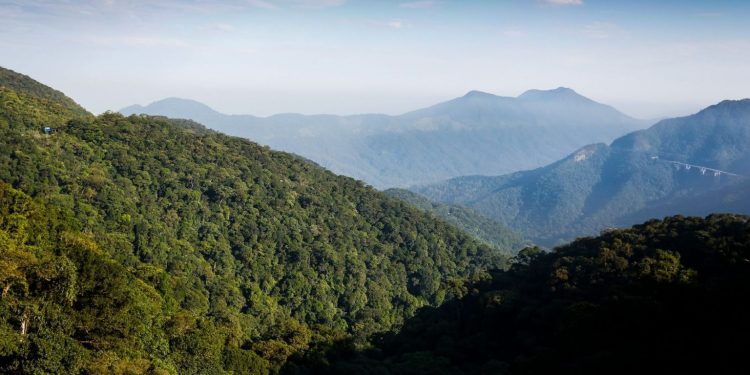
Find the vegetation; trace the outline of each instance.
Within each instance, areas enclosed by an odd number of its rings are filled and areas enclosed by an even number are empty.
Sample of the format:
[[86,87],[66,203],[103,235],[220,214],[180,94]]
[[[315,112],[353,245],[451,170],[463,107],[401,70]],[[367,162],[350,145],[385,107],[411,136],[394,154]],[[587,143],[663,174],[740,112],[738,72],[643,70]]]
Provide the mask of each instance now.
[[519,234],[471,209],[458,205],[451,205],[434,202],[418,194],[405,189],[389,189],[384,192],[388,195],[405,201],[422,211],[426,212],[459,228],[471,235],[476,239],[499,249],[511,249],[514,253],[525,247],[527,243],[523,240]]
[[[0,373],[178,373],[183,374],[266,373],[276,371],[290,355],[343,340],[362,346],[371,334],[395,329],[420,308],[462,296],[466,283],[488,277],[487,269],[505,266],[505,255],[399,201],[379,193],[350,178],[336,176],[293,155],[276,152],[241,139],[220,135],[192,122],[108,113],[94,117],[47,87],[6,70],[0,81],[0,310]],[[56,129],[51,135],[40,131],[46,125]]]
[[[615,140],[611,145],[597,144],[584,147],[563,159],[539,169],[495,177],[469,176],[415,189],[419,193],[434,201],[468,206],[522,234],[526,238],[540,245],[553,246],[568,242],[578,236],[594,234],[607,227],[632,225],[650,219],[679,213],[703,216],[715,212],[750,214],[750,190],[746,189],[750,167],[750,99],[734,101],[725,101],[690,116],[662,121],[648,129],[631,133]],[[740,176],[723,173],[717,176],[710,170],[701,172],[700,168],[687,169],[670,161],[684,162],[732,172]]]
[[368,374],[604,374],[681,373],[734,374],[745,368],[744,340],[750,333],[745,304],[750,288],[750,221],[747,216],[713,215],[706,218],[676,216],[660,221],[654,220],[630,229],[609,231],[596,238],[584,238],[546,254],[537,248],[527,248],[518,255],[512,268],[506,272],[495,272],[491,280],[476,285],[465,298],[448,302],[437,308],[425,308],[398,333],[383,336],[374,348],[366,351],[334,349],[328,353],[327,362],[301,359],[287,367],[290,373]]
[[[0,66],[0,90],[6,91],[5,95],[12,95],[12,92],[23,93],[34,97],[38,103],[44,106],[44,111],[39,111],[23,112],[16,110],[15,113],[25,116],[30,116],[39,115],[46,112],[64,117],[70,116],[85,117],[91,116],[87,111],[80,106],[61,92],[44,85],[26,76]],[[4,105],[8,105],[7,101]]]
[[[744,303],[750,289],[750,218],[744,216],[674,217],[579,240],[547,254],[535,247],[523,249],[510,263],[504,252],[475,240],[447,223],[349,178],[334,175],[297,156],[272,151],[247,141],[218,134],[190,121],[107,113],[96,117],[29,78],[4,71],[0,78],[0,373],[25,374],[462,374],[735,373],[744,366],[744,340],[750,333]],[[41,128],[54,127],[49,135]]]

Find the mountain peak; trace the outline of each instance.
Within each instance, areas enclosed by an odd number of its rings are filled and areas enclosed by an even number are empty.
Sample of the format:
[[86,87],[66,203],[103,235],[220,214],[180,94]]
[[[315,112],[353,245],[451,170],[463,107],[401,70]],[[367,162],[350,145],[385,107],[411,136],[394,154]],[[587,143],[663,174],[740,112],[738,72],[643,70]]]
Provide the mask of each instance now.
[[198,121],[203,120],[207,117],[216,116],[220,114],[210,107],[200,102],[194,100],[174,97],[169,97],[151,103],[145,106],[135,105],[124,108],[119,111],[125,115],[145,113],[155,115],[165,115],[170,117],[189,118]]
[[543,90],[535,89],[529,90],[525,92],[518,97],[519,99],[538,100],[563,99],[587,99],[582,96],[572,89],[565,87],[557,87],[559,88],[548,90]]
[[476,90],[472,90],[467,93],[462,97],[467,98],[493,98],[497,97],[496,95],[489,93],[481,91]]
[[699,113],[705,113],[733,111],[745,111],[750,110],[750,97],[745,99],[733,100],[724,100],[716,104],[710,106],[700,111]]
[[156,106],[166,106],[164,105],[173,106],[184,106],[192,108],[199,108],[209,110],[213,110],[207,105],[202,103],[195,100],[183,98],[173,97],[170,97],[153,102],[147,106]]

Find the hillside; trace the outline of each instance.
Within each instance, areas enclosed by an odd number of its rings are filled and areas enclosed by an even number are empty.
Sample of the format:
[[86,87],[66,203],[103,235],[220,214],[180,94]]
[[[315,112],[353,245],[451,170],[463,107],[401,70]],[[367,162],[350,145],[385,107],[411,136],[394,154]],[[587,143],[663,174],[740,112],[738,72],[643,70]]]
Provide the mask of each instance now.
[[[4,95],[12,95],[13,92],[22,93],[33,96],[38,102],[46,107],[44,112],[65,116],[80,117],[91,116],[88,112],[74,101],[66,96],[61,92],[40,83],[34,80],[29,77],[5,68],[0,67],[0,90],[4,91]],[[6,101],[5,105],[9,105]]]
[[173,98],[162,100],[144,107],[137,105],[120,110],[125,115],[142,113],[192,119],[224,133],[244,137],[279,150],[287,151],[306,157],[335,172],[362,180],[378,188],[402,187],[439,181],[454,177],[473,174],[494,175],[539,167],[562,157],[580,147],[593,142],[608,142],[623,134],[647,126],[645,122],[631,118],[610,107],[590,100],[569,89],[559,88],[554,90],[532,90],[514,98],[473,91],[461,97],[429,107],[397,116],[370,114],[347,116],[282,114],[264,118],[247,115],[224,115],[196,101]]
[[288,366],[290,370],[303,368],[314,374],[628,374],[677,373],[700,374],[735,374],[745,367],[744,341],[750,332],[744,300],[750,291],[750,219],[746,216],[712,215],[705,218],[680,216],[651,221],[625,230],[613,230],[595,238],[585,238],[546,253],[532,248],[522,251],[510,271],[494,273],[492,279],[476,285],[466,298],[449,302],[437,308],[425,308],[397,334],[385,335],[372,350],[360,351],[342,346],[323,354],[324,362],[314,358],[300,358]]
[[405,189],[394,189],[383,191],[389,196],[400,199],[412,205],[418,209],[457,227],[482,242],[499,249],[511,249],[514,253],[529,245],[518,234],[471,209],[456,205],[450,205],[433,202],[420,195]]
[[[337,176],[294,155],[272,151],[249,141],[214,133],[193,122],[106,113],[97,117],[81,112],[80,107],[24,76],[10,74],[0,91],[0,279],[0,373],[178,374],[268,373],[277,369],[291,354],[344,338],[363,344],[371,334],[394,329],[420,308],[462,296],[462,284],[486,276],[486,269],[504,266],[507,257],[450,226],[349,178]],[[53,134],[43,134],[41,127],[53,125]]]
[[[631,133],[615,140],[611,145],[597,144],[587,146],[559,161],[539,169],[495,177],[472,176],[453,179],[446,182],[414,188],[418,192],[435,201],[468,206],[522,233],[539,244],[550,246],[561,243],[581,235],[589,235],[612,226],[627,226],[651,218],[681,213],[704,215],[714,212],[749,213],[750,192],[747,188],[747,178],[750,174],[750,99],[736,101],[725,101],[705,109],[695,115],[662,121],[648,129]],[[717,175],[709,169],[702,172],[700,166],[723,171]]]

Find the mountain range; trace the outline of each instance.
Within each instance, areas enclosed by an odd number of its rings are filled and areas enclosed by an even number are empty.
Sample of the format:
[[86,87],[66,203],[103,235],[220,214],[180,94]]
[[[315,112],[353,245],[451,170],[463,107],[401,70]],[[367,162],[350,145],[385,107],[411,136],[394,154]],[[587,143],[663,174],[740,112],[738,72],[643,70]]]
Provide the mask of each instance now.
[[607,142],[630,131],[648,126],[648,122],[631,118],[610,107],[581,96],[571,89],[561,87],[553,90],[530,90],[517,97],[502,97],[474,90],[461,97],[426,108],[395,116],[368,114],[350,116],[283,114],[266,117],[246,115],[225,115],[195,101],[175,98],[166,99],[144,106],[135,105],[120,110],[124,115],[145,114],[191,119],[223,133],[244,137],[273,148],[301,155],[336,173],[360,179],[377,188],[400,187],[436,182],[454,177],[477,174],[494,175],[535,168],[554,161],[584,145],[596,142]]
[[681,213],[703,215],[713,212],[750,213],[750,191],[747,177],[750,173],[750,99],[720,102],[690,116],[664,120],[647,129],[630,133],[617,139],[609,145],[601,143],[586,146],[556,162],[538,169],[493,177],[485,176],[466,176],[413,189],[429,198],[440,202],[465,205],[518,231],[537,243],[551,246],[582,235],[590,235],[613,226],[627,226],[651,218]]
[[[476,210],[433,202],[405,190],[378,191],[349,177],[338,176],[303,158],[213,131],[191,120],[111,113],[94,116],[62,93],[15,72],[0,68],[0,374],[217,374],[530,374],[739,373],[746,363],[743,343],[750,333],[744,301],[750,289],[750,216],[726,214],[653,220],[629,229],[614,229],[546,251],[531,245],[511,258],[505,248],[519,239],[496,221],[486,220],[476,212],[510,202],[527,205],[514,214],[528,213],[530,234],[546,212],[534,205],[548,203],[549,224],[562,223],[566,212],[583,224],[585,216],[575,216],[576,205],[559,205],[563,199],[582,199],[600,221],[607,211],[618,210],[619,217],[690,202],[699,211],[748,206],[748,101],[725,101],[693,116],[664,121],[647,130],[632,133],[610,144],[591,145],[548,167],[497,178],[477,177],[431,192],[462,199],[483,188],[484,198],[506,197],[473,202]],[[481,228],[470,236],[454,226]]]

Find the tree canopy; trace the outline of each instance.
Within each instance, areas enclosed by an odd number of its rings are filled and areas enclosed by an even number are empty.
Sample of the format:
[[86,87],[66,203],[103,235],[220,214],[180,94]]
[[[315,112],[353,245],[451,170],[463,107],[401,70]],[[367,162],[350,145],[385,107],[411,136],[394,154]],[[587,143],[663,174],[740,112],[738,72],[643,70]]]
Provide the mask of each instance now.
[[[507,254],[479,243],[462,232],[350,178],[337,176],[299,157],[261,147],[249,141],[212,132],[194,122],[107,113],[94,117],[47,87],[6,71],[0,77],[0,181],[2,188],[2,280],[0,372],[27,373],[263,373],[277,369],[292,354],[347,337],[362,346],[371,334],[395,329],[420,308],[461,296],[460,284],[487,276],[487,269],[504,266]],[[48,125],[56,130],[49,135],[40,130]]]
[[510,270],[494,272],[491,279],[473,285],[466,297],[448,302],[437,308],[427,307],[407,321],[400,333],[381,335],[374,348],[363,351],[335,348],[326,353],[327,362],[302,357],[288,367],[289,373],[366,374],[601,374],[690,373],[733,374],[745,367],[745,340],[750,332],[745,306],[750,284],[750,217],[724,214],[703,218],[678,216],[648,222],[629,229],[608,231],[597,237],[584,238],[546,253],[537,248],[528,248],[520,252]]

